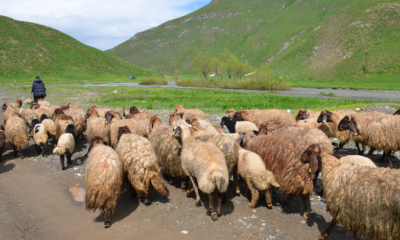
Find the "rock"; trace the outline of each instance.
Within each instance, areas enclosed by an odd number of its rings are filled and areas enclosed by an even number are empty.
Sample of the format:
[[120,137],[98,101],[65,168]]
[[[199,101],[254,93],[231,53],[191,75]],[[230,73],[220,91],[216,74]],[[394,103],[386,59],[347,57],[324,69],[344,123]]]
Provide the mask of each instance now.
[[356,110],[357,112],[363,110],[360,108],[356,108],[355,112]]

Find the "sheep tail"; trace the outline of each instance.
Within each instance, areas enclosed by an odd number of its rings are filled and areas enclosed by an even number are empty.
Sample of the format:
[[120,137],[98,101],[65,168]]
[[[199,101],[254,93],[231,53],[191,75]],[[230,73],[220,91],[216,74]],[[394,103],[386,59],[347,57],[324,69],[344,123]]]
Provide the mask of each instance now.
[[155,174],[154,173],[151,179],[151,183],[152,185],[160,195],[164,196],[168,195],[168,194],[162,181],[159,175]]
[[61,146],[58,146],[54,148],[53,153],[54,154],[61,155],[65,154],[66,151],[64,150],[66,150],[65,147]]
[[256,188],[261,191],[270,189],[270,185],[279,188],[280,186],[276,180],[275,176],[270,172],[268,170],[265,175],[253,176],[253,181],[252,181]]
[[219,171],[214,171],[211,177],[212,181],[217,188],[220,192],[226,192],[226,183],[222,173]]

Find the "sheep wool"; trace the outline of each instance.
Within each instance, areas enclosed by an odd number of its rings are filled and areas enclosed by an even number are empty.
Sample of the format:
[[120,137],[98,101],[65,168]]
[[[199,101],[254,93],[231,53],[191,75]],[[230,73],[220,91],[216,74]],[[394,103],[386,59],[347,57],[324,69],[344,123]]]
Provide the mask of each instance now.
[[308,126],[308,127],[320,129],[321,131],[325,133],[325,134],[328,138],[333,137],[335,137],[335,126],[334,124],[330,122],[324,123],[319,123],[317,122],[318,118],[309,118],[309,119],[297,121],[299,127],[302,126]]
[[201,115],[206,116],[206,115],[202,110],[198,109],[185,109],[183,105],[176,105],[175,108],[176,108],[176,112],[182,114],[186,114]]
[[55,136],[56,134],[56,129],[55,122],[53,120],[49,119],[44,119],[41,123],[43,124],[46,129],[46,130],[50,135]]
[[[244,121],[248,121],[252,122],[259,128],[262,123],[268,123],[277,125],[281,127],[286,126],[297,126],[295,119],[291,114],[284,110],[278,109],[267,109],[269,110],[247,111],[248,110],[243,111],[239,111],[241,118]],[[235,117],[234,116],[233,120],[240,120],[240,119],[235,119]]]
[[92,140],[91,144],[92,146],[88,159],[86,161],[86,173],[85,177],[86,187],[86,193],[85,197],[86,201],[86,210],[92,210],[94,211],[98,208],[102,209],[102,214],[105,218],[104,227],[110,227],[110,217],[114,212],[117,206],[120,197],[122,184],[124,175],[123,172],[123,165],[116,151],[110,147],[100,143],[98,143],[98,138]]
[[37,114],[33,111],[35,110],[29,109],[21,109],[20,112],[21,116],[27,123],[29,127],[31,127],[31,123],[33,119],[38,119],[39,115],[38,117]]
[[270,188],[270,185],[280,188],[273,173],[266,169],[265,164],[259,155],[250,151],[240,148],[239,152],[238,171],[239,176],[246,181],[247,188],[246,189],[246,196],[249,189],[252,195],[251,201],[248,206],[254,208],[258,202],[259,196],[259,191],[264,191],[267,205],[270,209],[272,206],[272,200]]
[[4,131],[5,130],[3,125],[1,123],[0,126],[0,162],[2,162],[2,157],[4,148],[6,144],[6,135]]
[[332,156],[322,157],[322,179],[324,187],[324,193],[326,197],[327,210],[332,216],[332,223],[328,230],[321,234],[320,238],[325,239],[329,236],[330,232],[336,223],[341,224],[348,231],[352,232],[356,238],[367,237],[378,240],[389,240],[400,239],[400,200],[399,196],[400,188],[398,181],[400,177],[400,170],[396,169],[382,168],[376,168],[347,164],[342,164],[340,160]]
[[3,114],[3,124],[4,126],[8,125],[6,124],[9,118],[11,118],[11,116],[15,113],[19,113],[19,109],[18,109],[11,107],[7,107]]
[[7,121],[8,124],[6,125],[5,130],[6,137],[9,143],[13,149],[14,151],[14,156],[17,156],[17,149],[20,150],[20,157],[23,158],[22,149],[29,146],[29,139],[28,126],[24,119],[21,118],[19,114],[13,114]]
[[34,141],[36,141],[35,142],[36,149],[39,155],[41,152],[43,157],[45,153],[44,151],[44,147],[47,145],[48,141],[48,134],[46,129],[44,125],[39,123],[35,125],[32,132]]
[[88,142],[91,142],[92,140],[95,136],[101,137],[104,141],[110,144],[110,124],[106,124],[106,119],[102,117],[91,117],[88,119],[88,123],[87,136]]
[[148,138],[148,123],[143,122],[133,119],[127,119],[115,122],[110,125],[110,139],[112,147],[116,147],[117,146],[118,138],[118,131],[120,127],[127,126],[132,134],[136,134],[143,137]]
[[149,190],[153,187],[163,196],[167,195],[161,176],[161,172],[157,163],[157,158],[150,141],[146,138],[133,134],[123,134],[120,138],[117,145],[116,150],[123,164],[124,171],[136,192],[146,198],[148,197]]
[[340,158],[340,164],[349,164],[357,166],[364,166],[366,167],[377,168],[377,167],[374,162],[369,159],[369,158],[357,155],[349,155],[351,156],[347,156]]
[[58,138],[59,139],[64,132],[65,134],[65,131],[68,125],[70,124],[74,124],[73,118],[70,116],[63,114],[57,116],[55,121],[56,131],[56,138]]
[[73,135],[69,133],[65,133],[60,136],[60,137],[57,143],[57,145],[53,150],[53,154],[59,155],[62,168],[62,170],[65,170],[64,159],[64,155],[68,156],[67,157],[67,163],[68,165],[72,164],[71,158],[74,150],[75,148],[75,140]]

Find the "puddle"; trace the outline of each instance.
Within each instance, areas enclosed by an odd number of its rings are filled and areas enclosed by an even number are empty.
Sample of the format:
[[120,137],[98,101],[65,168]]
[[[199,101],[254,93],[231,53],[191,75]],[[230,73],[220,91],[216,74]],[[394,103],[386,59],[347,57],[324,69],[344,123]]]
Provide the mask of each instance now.
[[80,184],[77,184],[76,186],[69,189],[69,190],[72,194],[75,201],[80,202],[85,202],[85,192],[86,192],[84,188],[80,188],[76,187]]

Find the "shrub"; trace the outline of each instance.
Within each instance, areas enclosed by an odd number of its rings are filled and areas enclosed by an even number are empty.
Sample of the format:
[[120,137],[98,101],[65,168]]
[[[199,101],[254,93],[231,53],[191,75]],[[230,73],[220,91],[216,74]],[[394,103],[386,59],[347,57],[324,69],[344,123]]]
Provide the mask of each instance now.
[[167,85],[168,83],[165,79],[159,78],[151,78],[149,79],[145,79],[140,81],[139,84],[140,85]]

